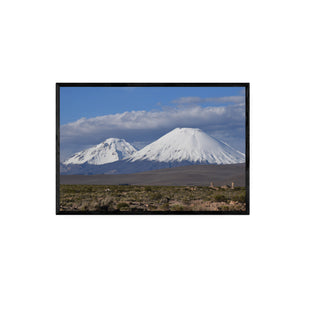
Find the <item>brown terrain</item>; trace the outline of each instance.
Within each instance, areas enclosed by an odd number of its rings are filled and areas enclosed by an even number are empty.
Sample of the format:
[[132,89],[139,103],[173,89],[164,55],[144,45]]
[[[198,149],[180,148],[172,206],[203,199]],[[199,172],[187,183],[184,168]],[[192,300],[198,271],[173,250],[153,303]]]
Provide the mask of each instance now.
[[198,212],[232,212],[245,213],[246,209],[246,191],[244,187],[238,187],[231,185],[219,187],[213,186],[161,186],[121,185],[60,185],[60,198],[59,213],[126,213],[130,214],[139,213],[173,213],[177,212],[181,213]]
[[229,165],[194,165],[156,170],[146,172],[142,172],[130,174],[110,174],[88,175],[60,175],[60,184],[76,184],[99,185],[117,185],[121,184],[136,185],[152,185],[159,186],[163,185],[176,186],[186,186],[190,185],[203,186],[208,186],[212,181],[215,186],[220,186],[233,183],[234,182],[235,186],[245,187],[245,164],[233,164]]

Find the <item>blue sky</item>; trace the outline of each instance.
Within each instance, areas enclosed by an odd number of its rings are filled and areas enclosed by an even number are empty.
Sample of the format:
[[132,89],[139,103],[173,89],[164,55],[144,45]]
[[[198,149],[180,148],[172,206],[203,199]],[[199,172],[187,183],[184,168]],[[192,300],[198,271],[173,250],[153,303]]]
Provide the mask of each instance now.
[[146,87],[61,87],[60,92],[60,119],[61,125],[76,121],[84,117],[88,118],[110,114],[122,113],[126,111],[141,110],[160,110],[162,106],[170,106],[174,105],[173,101],[181,97],[201,97],[199,98],[236,96],[240,94],[243,88],[238,87]]
[[124,139],[139,149],[157,139],[177,127],[196,127],[234,147],[241,152],[245,152],[245,93],[243,87],[60,87],[60,149],[62,161],[74,153],[95,145],[111,137]]

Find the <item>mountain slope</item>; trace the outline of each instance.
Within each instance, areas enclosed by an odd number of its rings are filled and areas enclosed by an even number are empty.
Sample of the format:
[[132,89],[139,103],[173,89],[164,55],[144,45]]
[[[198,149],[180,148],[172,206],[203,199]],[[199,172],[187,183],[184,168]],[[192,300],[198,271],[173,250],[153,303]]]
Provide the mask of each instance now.
[[218,140],[211,137],[199,129],[191,128],[176,128],[162,137],[133,154],[132,156],[127,158],[130,162],[140,161],[144,160],[169,163],[186,161],[192,163],[221,164],[228,164],[241,163],[245,162],[245,155],[226,144]]
[[97,145],[83,151],[78,152],[64,162],[63,163],[64,165],[77,164],[82,164],[86,163],[96,165],[100,165],[114,162],[128,157],[135,153],[136,149],[130,144],[123,139],[114,138],[110,138]]

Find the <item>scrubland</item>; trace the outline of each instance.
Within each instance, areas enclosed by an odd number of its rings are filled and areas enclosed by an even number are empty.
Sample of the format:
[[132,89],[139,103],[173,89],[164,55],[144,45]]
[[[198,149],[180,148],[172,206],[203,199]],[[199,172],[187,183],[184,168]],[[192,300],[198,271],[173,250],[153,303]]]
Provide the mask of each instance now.
[[193,212],[218,212],[231,211],[242,212],[246,210],[246,201],[245,188],[241,187],[236,187],[233,189],[226,187],[188,186],[153,186],[131,185],[60,185],[60,213],[126,213],[130,214],[139,213],[184,213]]

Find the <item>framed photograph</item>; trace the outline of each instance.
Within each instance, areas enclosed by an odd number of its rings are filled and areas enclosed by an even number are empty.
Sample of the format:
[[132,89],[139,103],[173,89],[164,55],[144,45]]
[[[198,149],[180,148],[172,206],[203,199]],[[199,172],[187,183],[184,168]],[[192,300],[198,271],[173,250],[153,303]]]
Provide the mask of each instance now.
[[174,214],[228,214],[249,215],[249,83],[56,83],[56,214],[101,214],[110,215],[161,214],[165,215]]

